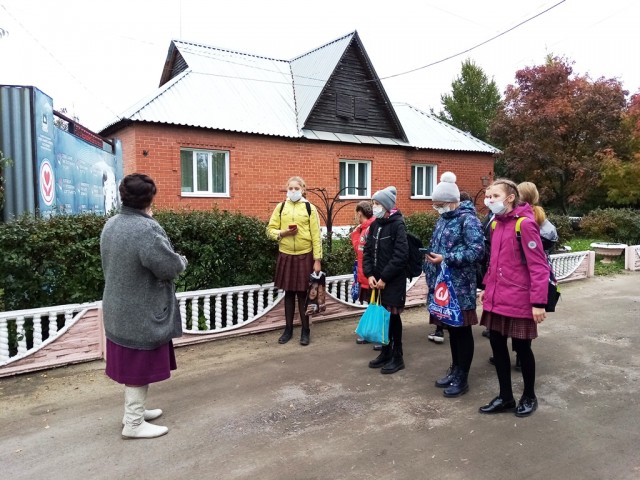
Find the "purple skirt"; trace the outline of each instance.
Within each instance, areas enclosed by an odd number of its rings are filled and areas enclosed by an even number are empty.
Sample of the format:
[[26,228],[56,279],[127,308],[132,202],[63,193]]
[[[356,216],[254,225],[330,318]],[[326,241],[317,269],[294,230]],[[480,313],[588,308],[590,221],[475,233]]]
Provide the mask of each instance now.
[[144,350],[128,348],[117,344],[107,339],[106,344],[106,375],[116,382],[123,384],[140,386],[164,380],[170,378],[170,371],[177,368],[173,344],[172,341],[152,350]]
[[[476,310],[462,310],[463,320],[463,326],[472,326],[478,324],[478,318]],[[441,322],[435,317],[432,315],[430,315],[429,323],[434,325],[448,327],[449,326]],[[450,327],[451,328],[457,328],[455,327]]]
[[274,283],[277,288],[287,291],[295,291],[300,292],[307,291],[309,284],[309,279],[310,275],[313,271],[313,267],[314,261],[312,251],[306,254],[296,255],[291,255],[280,252],[277,261],[275,278]]
[[481,324],[490,330],[494,330],[504,336],[518,339],[529,340],[535,339],[538,335],[536,322],[532,319],[512,317],[505,316],[487,311],[483,311],[481,319]]

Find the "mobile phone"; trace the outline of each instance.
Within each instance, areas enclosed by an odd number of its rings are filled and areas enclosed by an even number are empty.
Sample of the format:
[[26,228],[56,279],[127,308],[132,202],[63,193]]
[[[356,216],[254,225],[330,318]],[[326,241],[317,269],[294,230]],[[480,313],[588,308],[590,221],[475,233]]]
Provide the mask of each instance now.
[[427,255],[431,255],[433,253],[429,251],[430,250],[426,248],[419,248],[420,253]]
[[288,226],[289,230],[293,230],[297,229],[297,224],[289,224]]

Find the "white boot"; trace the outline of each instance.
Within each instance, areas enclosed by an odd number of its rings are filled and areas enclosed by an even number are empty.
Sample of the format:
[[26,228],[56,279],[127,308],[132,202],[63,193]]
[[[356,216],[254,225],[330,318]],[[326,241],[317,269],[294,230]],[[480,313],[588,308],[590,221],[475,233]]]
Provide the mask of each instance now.
[[[144,412],[143,417],[145,421],[150,421],[159,418],[163,413],[164,412],[160,409],[156,409],[146,410],[145,408]],[[122,424],[123,426],[125,423],[125,418],[123,415]]]
[[147,395],[148,385],[140,387],[131,387],[125,386],[125,405],[124,426],[122,432],[122,436],[126,438],[155,438],[165,434],[169,431],[167,427],[154,425],[146,422],[144,416],[145,412],[144,405]]

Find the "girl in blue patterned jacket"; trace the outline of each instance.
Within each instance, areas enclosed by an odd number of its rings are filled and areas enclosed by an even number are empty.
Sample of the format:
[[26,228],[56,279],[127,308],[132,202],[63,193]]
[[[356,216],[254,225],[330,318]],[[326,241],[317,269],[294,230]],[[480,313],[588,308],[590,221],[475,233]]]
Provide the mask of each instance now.
[[[451,365],[445,376],[435,381],[436,387],[443,388],[445,397],[456,397],[468,392],[468,375],[474,352],[474,342],[471,327],[479,322],[476,312],[476,267],[484,252],[484,237],[481,224],[476,215],[475,208],[471,201],[460,202],[460,193],[456,184],[456,176],[450,172],[445,172],[432,194],[433,208],[439,213],[440,217],[435,227],[429,249],[429,254],[425,256],[424,268],[429,289],[427,303],[432,299],[437,275],[440,269],[440,264],[444,261],[450,270],[452,283],[463,315],[464,325],[457,327],[447,326],[450,335]],[[439,320],[432,316],[429,323],[441,325]]]

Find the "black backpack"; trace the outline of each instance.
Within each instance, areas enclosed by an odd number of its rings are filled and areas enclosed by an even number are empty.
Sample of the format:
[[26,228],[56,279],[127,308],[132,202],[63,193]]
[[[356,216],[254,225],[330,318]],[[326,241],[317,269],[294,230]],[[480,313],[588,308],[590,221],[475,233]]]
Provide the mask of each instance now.
[[408,261],[406,269],[406,277],[410,280],[421,275],[424,258],[424,254],[419,250],[424,247],[422,241],[416,236],[411,233],[407,232],[407,239],[409,247],[409,252]]

